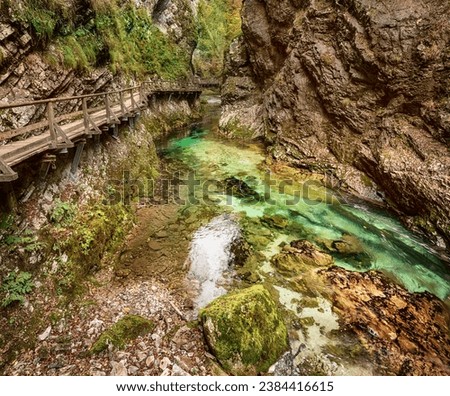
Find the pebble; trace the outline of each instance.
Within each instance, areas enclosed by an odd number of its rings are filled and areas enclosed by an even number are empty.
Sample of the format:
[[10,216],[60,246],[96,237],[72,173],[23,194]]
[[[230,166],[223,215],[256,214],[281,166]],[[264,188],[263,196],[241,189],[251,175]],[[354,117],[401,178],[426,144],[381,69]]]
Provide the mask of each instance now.
[[155,361],[155,357],[152,355],[150,355],[146,360],[146,366],[148,367],[152,367]]
[[161,342],[161,338],[160,336],[156,334],[152,334],[151,338],[152,338],[154,342],[157,349],[160,347]]
[[123,361],[121,360],[125,361],[130,355],[130,353],[120,351],[116,353],[116,357],[117,359]]
[[159,366],[160,369],[164,371],[168,366],[172,365],[172,363],[170,359],[166,357],[164,357],[160,363]]
[[52,326],[48,326],[46,330],[38,336],[38,340],[41,341],[41,342],[46,340],[50,335],[52,330]]
[[111,376],[127,376],[128,374],[128,372],[123,361],[119,362],[111,361],[111,365],[112,369],[110,373]]
[[174,364],[172,368],[172,376],[190,376],[190,374],[188,373],[179,366],[176,364]]
[[161,376],[170,376],[171,374],[170,368],[169,370],[168,368],[164,370],[160,375]]
[[143,352],[138,352],[137,355],[137,360],[140,362],[144,361],[147,357],[147,354]]
[[139,346],[141,350],[146,351],[148,348],[146,343],[145,342],[141,342],[137,345]]
[[148,243],[148,247],[152,250],[156,251],[160,251],[163,247],[162,246],[159,242],[152,240],[151,239]]

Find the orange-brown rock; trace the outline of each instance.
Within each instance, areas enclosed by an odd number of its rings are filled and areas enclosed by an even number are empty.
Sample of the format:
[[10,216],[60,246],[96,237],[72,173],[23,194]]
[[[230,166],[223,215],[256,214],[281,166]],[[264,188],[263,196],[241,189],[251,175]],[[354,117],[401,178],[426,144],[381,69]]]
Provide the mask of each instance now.
[[340,268],[334,267],[320,272],[333,291],[332,297],[335,310],[339,315],[345,327],[354,332],[371,355],[378,366],[385,367],[385,374],[406,375],[450,375],[450,350],[449,311],[440,300],[428,293],[414,294],[391,282],[383,275],[376,272],[362,273],[350,272]]

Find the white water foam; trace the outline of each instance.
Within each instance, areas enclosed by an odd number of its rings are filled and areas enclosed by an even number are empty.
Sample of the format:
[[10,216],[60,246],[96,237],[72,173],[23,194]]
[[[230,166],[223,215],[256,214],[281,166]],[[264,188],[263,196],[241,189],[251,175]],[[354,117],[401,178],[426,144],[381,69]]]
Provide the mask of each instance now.
[[222,286],[225,281],[224,275],[229,269],[229,265],[234,258],[231,250],[233,243],[240,238],[240,230],[239,226],[232,216],[225,214],[213,219],[210,223],[196,231],[192,241],[189,256],[190,265],[189,278],[196,280],[199,286],[199,293],[195,301],[197,308],[202,308],[216,298],[226,293],[226,290]]

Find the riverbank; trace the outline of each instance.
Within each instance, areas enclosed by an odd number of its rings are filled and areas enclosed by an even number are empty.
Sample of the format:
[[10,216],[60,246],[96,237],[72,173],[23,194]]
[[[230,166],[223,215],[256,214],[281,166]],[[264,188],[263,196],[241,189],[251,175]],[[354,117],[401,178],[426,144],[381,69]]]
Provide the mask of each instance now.
[[[2,285],[1,296],[2,302],[0,324],[0,368],[5,371],[16,358],[41,347],[38,336],[51,326],[54,336],[57,326],[70,321],[69,333],[78,321],[72,322],[72,315],[91,303],[83,299],[103,281],[96,279],[99,271],[111,271],[126,237],[135,222],[140,193],[123,185],[124,177],[150,182],[159,176],[159,165],[154,140],[178,128],[185,127],[197,119],[199,109],[182,100],[161,100],[145,112],[134,129],[121,130],[117,140],[108,135],[102,141],[87,146],[76,179],[70,173],[70,161],[61,156],[57,169],[44,180],[36,179],[28,190],[16,192],[21,202],[20,213],[2,216],[0,227],[1,249],[0,254]],[[26,370],[41,370],[42,364],[28,362]],[[79,339],[76,339],[74,349],[78,354]],[[56,344],[50,351],[57,351],[61,348]]]

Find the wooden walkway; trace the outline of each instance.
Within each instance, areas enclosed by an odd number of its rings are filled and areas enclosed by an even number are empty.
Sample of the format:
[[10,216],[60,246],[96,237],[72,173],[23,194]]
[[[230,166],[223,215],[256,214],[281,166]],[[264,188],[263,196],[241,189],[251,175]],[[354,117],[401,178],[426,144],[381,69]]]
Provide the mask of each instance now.
[[[107,132],[110,128],[132,119],[148,106],[148,100],[157,95],[199,95],[204,88],[211,84],[200,84],[178,85],[166,83],[156,85],[145,83],[140,86],[116,91],[70,97],[63,97],[4,105],[0,105],[0,111],[15,111],[32,106],[36,109],[44,105],[46,120],[15,129],[0,131],[0,182],[8,182],[18,179],[18,173],[11,168],[38,154],[46,152],[55,152],[74,147],[77,142],[84,144],[87,138]],[[55,114],[56,110],[69,103],[72,108],[78,108],[82,110],[68,113]],[[90,107],[88,103],[97,103],[96,107]]]

